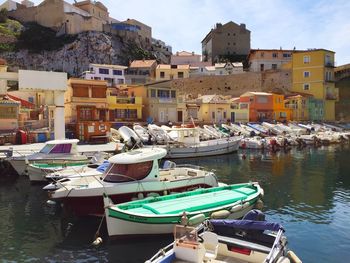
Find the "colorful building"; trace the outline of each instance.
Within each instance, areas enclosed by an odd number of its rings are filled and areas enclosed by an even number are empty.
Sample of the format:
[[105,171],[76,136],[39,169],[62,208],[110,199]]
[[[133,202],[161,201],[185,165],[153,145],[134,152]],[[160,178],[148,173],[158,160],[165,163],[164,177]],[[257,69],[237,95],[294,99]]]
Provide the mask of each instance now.
[[173,65],[161,64],[157,66],[156,71],[156,81],[170,80],[174,79],[178,79],[189,78],[190,66],[188,65]]
[[190,100],[186,101],[187,115],[188,119],[192,118],[195,120],[206,123],[221,123],[225,122],[230,118],[229,113],[230,115],[230,106],[231,104],[230,99],[220,95],[203,95],[194,100]]
[[249,67],[250,71],[255,72],[259,72],[267,70],[275,70],[280,69],[284,66],[283,65],[288,63],[291,62],[293,50],[271,49],[251,49],[249,54],[248,57]]
[[83,78],[89,80],[103,80],[107,81],[107,85],[110,87],[115,87],[119,85],[125,84],[125,70],[128,67],[117,65],[93,64],[90,64],[89,67],[89,71],[83,73]]
[[249,103],[249,121],[253,121],[273,120],[273,97],[271,93],[261,92],[246,92],[240,96],[240,102],[243,103]]
[[157,61],[155,60],[136,60],[132,61],[128,69],[125,77],[126,79],[126,83],[129,84],[144,84],[155,80],[156,74]]
[[[338,99],[338,90],[335,86],[334,73],[334,52],[329,50],[321,49],[312,49],[314,50],[298,51],[293,52],[292,61],[292,92],[312,94],[315,100],[312,104],[317,106],[315,110],[323,103],[324,108],[321,112],[323,113],[323,120],[327,120],[330,121],[335,120],[335,103]],[[316,117],[319,113],[317,111]]]
[[293,111],[285,106],[284,95],[272,93],[273,111],[273,120],[280,121],[289,121],[291,118],[292,112]]
[[286,97],[285,102],[285,107],[286,107],[292,110],[292,112],[291,119],[295,121],[305,121],[309,120],[308,100],[308,98],[312,95],[304,95],[296,94],[298,95],[294,95]]
[[107,90],[107,100],[109,112],[109,121],[138,121],[142,120],[142,110],[143,106],[142,101],[142,96],[137,96],[133,93],[129,94],[127,88],[123,92],[119,92],[115,89],[111,88]]
[[239,97],[237,98],[233,98],[229,101],[231,102],[230,109],[230,120],[232,123],[236,122],[240,122],[244,123],[249,122],[249,114],[250,108],[249,110],[250,103],[246,102],[240,102],[240,98]]
[[171,87],[171,81],[159,81],[157,82],[149,83],[142,85],[133,85],[128,86],[128,95],[132,94],[136,97],[142,97],[143,109],[142,113],[142,117],[144,121],[161,123],[172,122],[180,122],[184,121],[186,107],[183,98],[179,96],[178,92],[175,88]]

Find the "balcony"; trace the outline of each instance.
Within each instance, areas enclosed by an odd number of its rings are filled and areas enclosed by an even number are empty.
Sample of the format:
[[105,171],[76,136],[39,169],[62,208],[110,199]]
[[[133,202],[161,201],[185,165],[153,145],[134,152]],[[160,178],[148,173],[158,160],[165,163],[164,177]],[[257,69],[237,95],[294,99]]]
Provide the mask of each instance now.
[[334,93],[327,93],[325,97],[326,100],[338,100],[338,95]]
[[116,97],[116,103],[119,104],[141,104],[142,102],[141,103],[141,98],[139,97]]
[[325,62],[325,67],[335,68],[335,66],[334,62]]

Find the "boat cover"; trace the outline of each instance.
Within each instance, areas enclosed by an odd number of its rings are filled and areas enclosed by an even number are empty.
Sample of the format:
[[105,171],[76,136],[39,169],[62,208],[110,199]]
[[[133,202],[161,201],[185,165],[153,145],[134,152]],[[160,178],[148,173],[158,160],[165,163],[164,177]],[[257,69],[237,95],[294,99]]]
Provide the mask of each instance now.
[[278,223],[269,222],[263,221],[243,220],[223,220],[219,219],[221,220],[210,220],[210,222],[214,228],[216,227],[220,227],[235,228],[247,230],[264,230],[277,231],[284,228]]
[[110,163],[108,162],[110,161],[105,160],[102,164],[98,166],[96,170],[102,173],[106,171]]

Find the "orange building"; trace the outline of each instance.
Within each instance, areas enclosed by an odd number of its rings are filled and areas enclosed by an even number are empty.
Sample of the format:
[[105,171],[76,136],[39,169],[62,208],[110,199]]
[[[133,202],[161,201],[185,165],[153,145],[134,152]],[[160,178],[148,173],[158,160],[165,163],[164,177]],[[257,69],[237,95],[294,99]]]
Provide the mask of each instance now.
[[249,103],[249,121],[253,122],[258,121],[266,121],[264,120],[270,121],[274,120],[279,121],[290,120],[291,116],[291,109],[285,107],[284,102],[284,95],[262,92],[246,92],[240,96],[239,103]]

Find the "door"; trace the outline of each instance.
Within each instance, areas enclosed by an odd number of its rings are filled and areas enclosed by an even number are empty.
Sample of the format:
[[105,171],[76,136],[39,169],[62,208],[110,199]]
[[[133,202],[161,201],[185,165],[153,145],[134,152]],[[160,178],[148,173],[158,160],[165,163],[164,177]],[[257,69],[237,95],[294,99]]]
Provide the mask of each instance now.
[[231,119],[230,117],[231,123],[233,123],[235,122],[235,112],[231,112]]
[[177,118],[178,122],[182,122],[183,120],[183,111],[177,111]]
[[160,111],[159,114],[159,122],[166,122],[165,117],[165,112],[164,111]]

